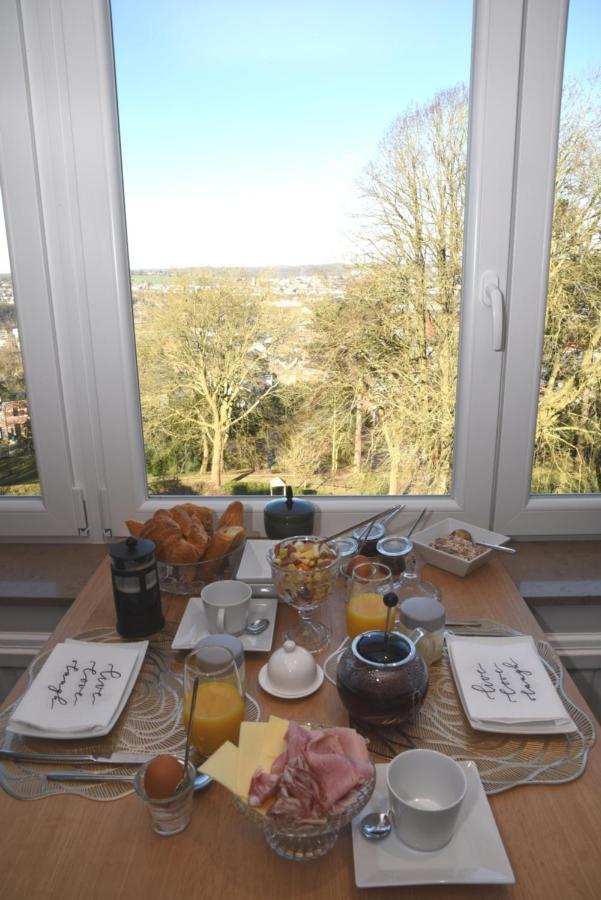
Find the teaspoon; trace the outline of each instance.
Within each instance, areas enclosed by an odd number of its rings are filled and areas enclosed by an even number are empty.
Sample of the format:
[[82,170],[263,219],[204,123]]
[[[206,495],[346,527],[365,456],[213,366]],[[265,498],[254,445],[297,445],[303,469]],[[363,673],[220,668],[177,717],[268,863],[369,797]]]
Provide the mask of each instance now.
[[360,832],[364,838],[371,841],[380,840],[387,837],[390,833],[392,828],[392,824],[388,812],[376,812],[367,814],[363,817],[360,823]]
[[265,618],[259,618],[251,621],[247,626],[244,632],[251,635],[258,635],[262,633],[266,630],[269,625],[269,619]]
[[512,548],[482,541],[478,541],[473,538],[470,532],[464,529],[457,529],[450,534],[454,536],[470,542],[477,546],[481,546],[497,550],[504,553],[515,554],[516,550]]

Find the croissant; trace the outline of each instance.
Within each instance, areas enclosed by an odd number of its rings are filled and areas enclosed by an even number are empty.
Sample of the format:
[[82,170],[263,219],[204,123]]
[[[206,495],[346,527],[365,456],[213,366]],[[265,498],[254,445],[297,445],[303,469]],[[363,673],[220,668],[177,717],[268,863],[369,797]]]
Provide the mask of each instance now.
[[192,563],[198,561],[198,552],[195,546],[190,543],[180,535],[174,533],[170,536],[158,542],[156,546],[156,555],[159,560],[172,564],[179,564]]
[[202,559],[209,544],[209,536],[202,525],[197,522],[193,522],[186,539],[197,549],[197,559]]
[[137,538],[141,536],[142,529],[144,528],[145,523],[140,521],[134,520],[126,520],[126,524],[130,533],[130,535]]
[[173,507],[170,512],[172,518],[180,527],[183,536],[187,538],[190,532],[192,525],[192,519],[186,510],[180,505]]
[[181,505],[181,508],[183,508],[193,520],[201,524],[208,535],[211,536],[214,530],[213,525],[213,513],[208,507],[202,506],[198,506],[189,502]]
[[146,538],[152,541],[157,545],[171,534],[181,535],[179,526],[173,519],[163,516],[156,516],[146,522],[140,533],[141,537]]

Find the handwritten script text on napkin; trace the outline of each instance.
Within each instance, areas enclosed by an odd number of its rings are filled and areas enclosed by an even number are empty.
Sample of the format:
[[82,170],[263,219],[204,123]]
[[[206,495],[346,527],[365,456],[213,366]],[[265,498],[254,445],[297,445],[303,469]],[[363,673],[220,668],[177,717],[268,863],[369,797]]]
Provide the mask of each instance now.
[[101,698],[107,682],[111,679],[119,679],[123,676],[116,668],[113,662],[109,662],[102,670],[96,669],[96,660],[88,660],[84,663],[75,658],[66,665],[56,684],[49,684],[51,709],[55,708],[55,704],[66,706],[70,704],[76,705],[79,701],[95,703],[97,698]]
[[476,666],[476,671],[479,681],[471,686],[473,690],[484,694],[492,702],[499,698],[504,698],[511,703],[518,703],[518,695],[524,695],[532,702],[536,702],[537,698],[536,690],[529,680],[532,676],[532,671],[523,667],[513,657],[508,660],[485,665],[479,661]]

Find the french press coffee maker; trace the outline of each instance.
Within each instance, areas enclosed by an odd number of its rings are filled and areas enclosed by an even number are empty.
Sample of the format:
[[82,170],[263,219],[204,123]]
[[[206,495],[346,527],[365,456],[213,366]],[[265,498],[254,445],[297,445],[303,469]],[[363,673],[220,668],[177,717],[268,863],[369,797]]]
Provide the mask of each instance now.
[[162,613],[160,591],[156,564],[154,556],[155,544],[151,541],[132,537],[128,537],[125,541],[110,545],[109,552],[111,559],[111,572],[117,619],[116,629],[123,638],[141,638],[159,631],[164,627],[165,621]]

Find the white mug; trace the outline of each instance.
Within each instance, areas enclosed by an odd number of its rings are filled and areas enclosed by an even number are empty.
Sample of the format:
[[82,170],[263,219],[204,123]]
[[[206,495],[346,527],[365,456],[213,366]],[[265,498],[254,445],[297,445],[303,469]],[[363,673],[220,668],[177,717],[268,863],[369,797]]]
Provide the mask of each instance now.
[[246,628],[252,590],[245,582],[224,580],[215,582],[205,586],[201,592],[201,598],[204,608],[209,632],[213,634],[227,633],[235,635],[243,633]]
[[451,838],[455,829],[461,805],[466,793],[467,783],[464,771],[455,760],[439,752],[426,749],[416,749],[403,752],[390,763],[387,773],[387,783],[393,827],[398,838],[406,845],[416,850],[431,851],[443,847]]

